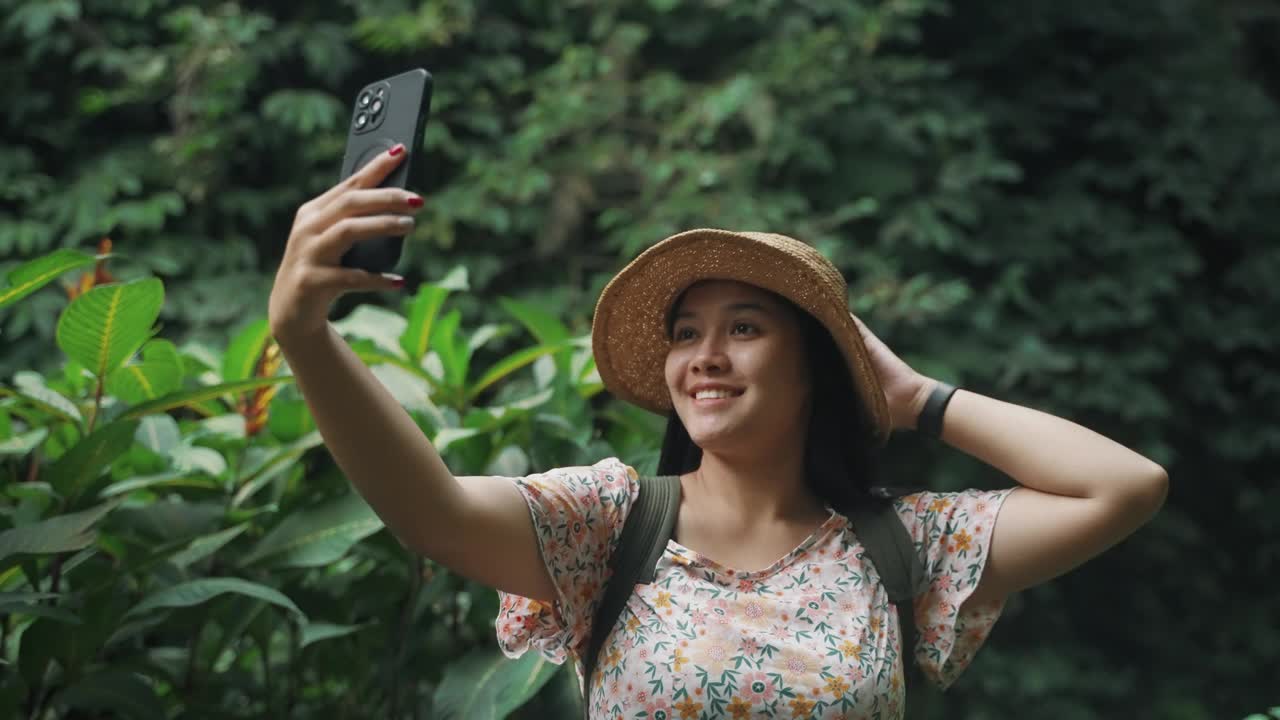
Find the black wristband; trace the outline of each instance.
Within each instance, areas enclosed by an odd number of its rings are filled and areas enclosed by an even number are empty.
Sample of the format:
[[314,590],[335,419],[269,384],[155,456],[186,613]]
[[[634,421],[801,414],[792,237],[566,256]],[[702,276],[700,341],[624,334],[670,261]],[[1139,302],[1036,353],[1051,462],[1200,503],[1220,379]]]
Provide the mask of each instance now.
[[943,418],[946,407],[957,388],[944,382],[939,381],[927,400],[917,419],[917,432],[938,440],[942,436]]

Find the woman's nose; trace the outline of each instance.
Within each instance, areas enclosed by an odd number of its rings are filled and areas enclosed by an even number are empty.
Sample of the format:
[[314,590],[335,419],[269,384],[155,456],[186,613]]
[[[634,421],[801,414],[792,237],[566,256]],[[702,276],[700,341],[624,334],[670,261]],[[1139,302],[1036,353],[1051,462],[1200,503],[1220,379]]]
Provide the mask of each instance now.
[[708,336],[698,346],[691,364],[694,370],[705,372],[713,369],[722,370],[727,367],[728,359],[724,349],[723,341],[713,336]]

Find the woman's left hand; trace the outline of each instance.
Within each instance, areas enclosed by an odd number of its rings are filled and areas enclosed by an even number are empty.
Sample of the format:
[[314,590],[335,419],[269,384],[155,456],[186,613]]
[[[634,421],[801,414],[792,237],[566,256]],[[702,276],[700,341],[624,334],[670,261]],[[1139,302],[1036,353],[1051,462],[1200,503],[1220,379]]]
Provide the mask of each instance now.
[[859,329],[870,356],[871,363],[885,394],[894,430],[914,429],[920,412],[937,381],[922,375],[914,370],[877,337],[867,327],[857,316],[850,313]]

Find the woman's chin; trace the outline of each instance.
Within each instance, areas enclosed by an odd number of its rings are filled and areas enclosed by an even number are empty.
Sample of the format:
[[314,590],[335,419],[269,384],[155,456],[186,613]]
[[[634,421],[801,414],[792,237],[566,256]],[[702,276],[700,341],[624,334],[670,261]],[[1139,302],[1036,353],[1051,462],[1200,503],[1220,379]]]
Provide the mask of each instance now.
[[710,422],[703,419],[685,425],[691,439],[701,450],[714,452],[731,449],[752,442],[738,423]]

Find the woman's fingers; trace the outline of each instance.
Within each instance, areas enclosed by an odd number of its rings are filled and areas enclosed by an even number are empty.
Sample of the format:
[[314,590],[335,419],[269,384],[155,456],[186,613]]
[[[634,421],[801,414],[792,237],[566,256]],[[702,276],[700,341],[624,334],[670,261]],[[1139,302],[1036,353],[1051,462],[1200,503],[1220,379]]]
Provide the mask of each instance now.
[[384,152],[379,153],[372,159],[345,179],[336,184],[327,191],[315,199],[316,204],[323,205],[336,196],[348,190],[377,187],[404,159],[406,155],[402,144],[398,144]]
[[405,159],[404,144],[398,144],[388,150],[377,155],[365,165],[353,173],[345,182],[350,188],[371,188],[376,187]]
[[314,267],[308,272],[304,284],[309,292],[321,290],[334,295],[350,292],[392,290],[403,287],[404,279],[394,274],[380,274],[352,268],[330,267]]
[[412,230],[414,223],[409,215],[424,206],[422,198],[399,188],[378,187],[404,159],[404,147],[398,146],[380,154],[350,176],[301,206],[297,211],[269,302],[270,329],[278,336],[306,336],[325,325],[329,303],[344,292],[391,289],[399,286],[389,277],[360,270],[341,267],[341,258],[354,243],[368,238],[404,235]]
[[331,198],[324,204],[301,208],[295,221],[295,231],[308,235],[319,235],[344,218],[362,216],[415,213],[422,209],[424,203],[422,198],[414,193],[397,188],[377,188],[373,189],[349,189]]
[[375,215],[348,217],[337,221],[317,237],[311,245],[316,257],[320,259],[323,265],[338,265],[342,257],[353,244],[362,240],[387,236],[405,235],[412,231],[414,224],[413,218],[406,215]]

